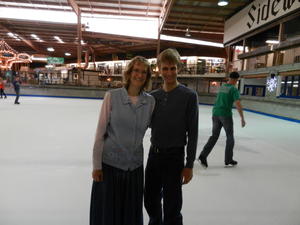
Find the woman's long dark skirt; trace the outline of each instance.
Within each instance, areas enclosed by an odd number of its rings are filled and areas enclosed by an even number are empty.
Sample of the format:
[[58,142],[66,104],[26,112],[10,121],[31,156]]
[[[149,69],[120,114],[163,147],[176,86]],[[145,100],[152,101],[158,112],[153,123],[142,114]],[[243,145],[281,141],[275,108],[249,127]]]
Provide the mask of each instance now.
[[104,164],[103,165],[103,182],[93,182],[91,197],[90,218],[90,225],[143,225],[143,178],[144,174],[142,166],[132,171],[126,171]]

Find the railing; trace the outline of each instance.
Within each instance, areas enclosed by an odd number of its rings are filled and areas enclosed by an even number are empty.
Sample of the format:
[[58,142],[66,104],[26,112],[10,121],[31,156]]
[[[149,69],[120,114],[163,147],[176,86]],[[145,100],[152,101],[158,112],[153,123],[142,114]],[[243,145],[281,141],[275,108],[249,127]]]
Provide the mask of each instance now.
[[[75,69],[69,70],[68,69],[68,73],[61,73],[61,71],[50,70],[40,71],[36,74],[34,71],[30,72],[22,72],[20,73],[22,85],[34,85],[43,86],[56,85],[79,86],[101,87],[105,88],[122,87],[122,74],[125,68],[123,67],[113,68],[111,69],[107,67],[103,68],[101,66],[100,70],[85,70],[79,71]],[[177,77],[197,77],[207,75],[220,75],[224,74],[224,64],[203,67],[196,64],[183,65],[183,66],[179,72]],[[7,80],[8,86],[12,79],[10,76]],[[152,70],[156,70],[156,66],[151,65]],[[154,77],[157,72],[153,72],[153,77]],[[154,79],[154,83],[158,80]],[[80,76],[77,74],[80,73]]]

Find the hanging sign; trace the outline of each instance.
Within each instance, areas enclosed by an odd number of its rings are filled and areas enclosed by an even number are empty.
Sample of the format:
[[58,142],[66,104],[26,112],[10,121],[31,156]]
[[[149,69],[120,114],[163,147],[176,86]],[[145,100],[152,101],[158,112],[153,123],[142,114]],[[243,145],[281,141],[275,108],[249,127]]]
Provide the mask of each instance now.
[[62,57],[47,57],[47,63],[50,64],[64,64],[64,58]]
[[271,22],[292,12],[300,9],[300,0],[255,0],[236,14],[229,19],[225,21],[224,36],[224,44],[234,39],[266,24]]

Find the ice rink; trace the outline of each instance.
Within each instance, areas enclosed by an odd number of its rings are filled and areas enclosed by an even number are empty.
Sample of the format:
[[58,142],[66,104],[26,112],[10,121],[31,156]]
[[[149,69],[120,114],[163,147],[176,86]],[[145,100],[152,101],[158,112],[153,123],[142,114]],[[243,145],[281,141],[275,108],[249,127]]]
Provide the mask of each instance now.
[[[8,99],[0,99],[0,225],[89,225],[89,210],[91,186],[91,159],[94,136],[100,108],[101,100],[75,99],[32,97],[20,97],[20,105],[13,105],[14,97],[8,95]],[[300,124],[282,120],[245,111],[245,117],[247,124],[245,128],[241,128],[238,113],[234,110],[235,132],[236,142],[235,146],[234,157],[239,163],[236,168],[224,168],[224,154],[225,134],[222,130],[220,138],[208,159],[209,169],[204,169],[195,161],[194,177],[191,183],[184,187],[184,200],[183,213],[185,225],[300,225]],[[206,142],[211,132],[211,106],[200,105],[198,155]],[[149,146],[149,129],[144,141],[146,159]],[[145,225],[148,221],[147,214],[144,213]]]

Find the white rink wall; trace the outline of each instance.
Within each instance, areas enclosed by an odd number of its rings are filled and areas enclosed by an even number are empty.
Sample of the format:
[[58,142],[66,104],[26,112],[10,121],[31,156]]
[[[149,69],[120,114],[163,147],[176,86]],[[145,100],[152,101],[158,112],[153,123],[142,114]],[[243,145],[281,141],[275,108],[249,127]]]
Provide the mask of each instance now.
[[[242,104],[245,109],[247,109],[278,116],[286,117],[291,119],[300,120],[300,103],[299,99],[285,99],[269,98],[242,96]],[[88,98],[103,98],[105,93],[106,89],[83,87],[68,87],[49,86],[41,88],[37,87],[21,87],[21,95],[49,96],[77,97]],[[199,93],[199,103],[206,104],[213,104],[215,100],[215,94]],[[6,93],[10,94],[14,94],[13,88],[7,88]]]

